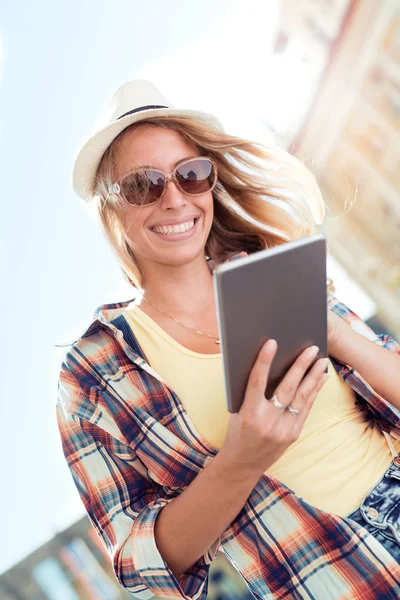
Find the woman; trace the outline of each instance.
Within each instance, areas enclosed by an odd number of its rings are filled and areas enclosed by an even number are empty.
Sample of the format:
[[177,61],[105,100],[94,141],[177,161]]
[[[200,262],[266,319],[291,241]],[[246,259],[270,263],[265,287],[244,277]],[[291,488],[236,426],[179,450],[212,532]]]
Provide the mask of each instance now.
[[[139,597],[206,598],[208,567],[220,549],[242,574],[255,598],[394,598],[399,596],[400,558],[397,512],[400,493],[396,435],[400,414],[400,346],[389,336],[374,334],[361,319],[330,294],[328,328],[329,359],[317,361],[302,382],[302,377],[317,356],[315,347],[307,349],[297,359],[269,402],[264,395],[269,369],[276,350],[276,341],[262,348],[251,373],[241,411],[233,415],[226,412],[212,278],[212,265],[310,234],[317,230],[308,206],[322,218],[324,205],[314,179],[298,161],[280,149],[268,148],[227,135],[213,116],[174,108],[149,82],[133,81],[122,86],[110,101],[107,124],[88,141],[79,153],[74,170],[74,188],[93,207],[129,281],[139,290],[134,300],[100,307],[88,329],[67,351],[61,367],[57,416],[65,457],[90,519],[108,549],[119,584]],[[330,379],[324,374],[327,362]]]

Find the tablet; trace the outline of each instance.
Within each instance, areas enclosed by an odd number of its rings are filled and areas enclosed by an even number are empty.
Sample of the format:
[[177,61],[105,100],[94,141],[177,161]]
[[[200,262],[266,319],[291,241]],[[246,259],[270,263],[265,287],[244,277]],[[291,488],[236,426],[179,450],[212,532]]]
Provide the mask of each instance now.
[[300,353],[311,345],[317,345],[320,351],[312,364],[319,359],[327,356],[327,307],[326,242],[324,235],[316,234],[293,241],[218,265],[213,272],[225,383],[227,408],[229,412],[238,412],[243,401],[249,375],[261,347],[270,338],[276,339],[278,348],[272,363],[266,389],[266,397],[271,398],[281,380]]

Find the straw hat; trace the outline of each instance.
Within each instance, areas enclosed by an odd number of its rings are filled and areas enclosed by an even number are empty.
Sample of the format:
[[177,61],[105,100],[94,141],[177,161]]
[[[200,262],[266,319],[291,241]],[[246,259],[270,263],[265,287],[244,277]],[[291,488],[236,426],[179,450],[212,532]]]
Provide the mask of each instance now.
[[115,138],[127,127],[139,121],[156,116],[178,116],[196,120],[218,130],[223,131],[222,125],[213,115],[197,111],[175,108],[159,91],[152,83],[144,80],[132,80],[124,84],[115,92],[106,106],[104,123],[81,148],[74,163],[73,176],[73,188],[80,197],[88,202],[93,195],[95,177],[99,164],[104,153]]

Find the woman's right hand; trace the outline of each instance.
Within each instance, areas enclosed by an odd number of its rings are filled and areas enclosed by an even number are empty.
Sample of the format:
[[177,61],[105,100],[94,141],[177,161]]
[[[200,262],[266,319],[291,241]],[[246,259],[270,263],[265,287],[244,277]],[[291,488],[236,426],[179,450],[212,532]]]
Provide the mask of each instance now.
[[325,371],[329,359],[320,359],[313,366],[307,376],[302,378],[319,351],[315,345],[304,350],[290,368],[274,392],[281,404],[299,410],[299,414],[291,414],[287,409],[283,410],[274,406],[273,402],[266,400],[265,393],[271,365],[277,349],[277,341],[270,340],[272,347],[268,347],[266,342],[261,349],[250,373],[243,403],[239,412],[230,414],[226,439],[221,451],[240,473],[262,475],[271,465],[275,463],[290,445],[297,440],[316,397],[328,377]]

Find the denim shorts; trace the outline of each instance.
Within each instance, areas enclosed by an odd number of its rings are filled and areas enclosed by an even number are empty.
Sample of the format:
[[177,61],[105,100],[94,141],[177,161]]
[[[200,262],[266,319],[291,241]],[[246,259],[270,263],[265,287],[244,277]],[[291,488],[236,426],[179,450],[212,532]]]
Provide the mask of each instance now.
[[[361,504],[361,506],[347,517],[360,524],[368,530],[393,556],[400,564],[400,467],[392,462],[382,478],[368,493]],[[397,458],[396,462],[400,462]]]

